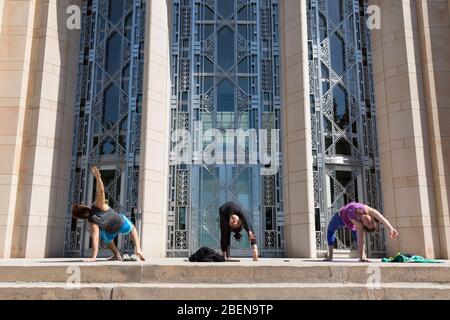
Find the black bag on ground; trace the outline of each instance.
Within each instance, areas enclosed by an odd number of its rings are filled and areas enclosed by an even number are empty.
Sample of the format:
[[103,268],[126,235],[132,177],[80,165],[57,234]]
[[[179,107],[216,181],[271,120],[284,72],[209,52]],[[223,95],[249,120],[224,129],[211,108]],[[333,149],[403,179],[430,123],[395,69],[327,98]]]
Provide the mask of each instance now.
[[189,261],[192,262],[224,262],[225,260],[223,256],[218,253],[214,250],[208,247],[202,247],[189,257]]

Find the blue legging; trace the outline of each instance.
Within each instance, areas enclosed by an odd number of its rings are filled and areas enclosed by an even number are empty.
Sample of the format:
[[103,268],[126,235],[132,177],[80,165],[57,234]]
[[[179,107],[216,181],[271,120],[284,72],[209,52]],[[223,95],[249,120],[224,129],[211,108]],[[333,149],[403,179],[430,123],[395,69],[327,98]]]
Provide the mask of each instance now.
[[[333,246],[335,244],[336,238],[336,231],[343,227],[345,227],[345,225],[342,219],[338,213],[335,213],[331,219],[328,226],[327,233],[327,242],[329,246]],[[357,235],[356,231],[352,231],[352,235],[354,239],[356,239]]]

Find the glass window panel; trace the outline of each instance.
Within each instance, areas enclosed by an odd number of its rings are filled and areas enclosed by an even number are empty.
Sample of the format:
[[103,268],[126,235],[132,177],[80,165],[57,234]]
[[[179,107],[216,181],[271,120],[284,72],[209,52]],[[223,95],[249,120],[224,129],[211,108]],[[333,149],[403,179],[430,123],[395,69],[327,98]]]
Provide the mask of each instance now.
[[214,12],[207,6],[205,6],[205,20],[214,20]]
[[109,20],[115,24],[117,24],[122,17],[123,11],[123,5],[124,1],[122,0],[110,0],[109,13]]
[[324,131],[327,133],[331,133],[332,131],[332,124],[330,120],[326,117],[323,117],[324,121],[323,120],[324,127]]
[[130,14],[126,17],[125,22],[125,32],[124,34],[127,39],[131,41],[132,31],[132,22],[133,16],[134,15]]
[[327,93],[330,88],[329,75],[329,73],[327,68],[322,62],[321,66],[322,80],[322,94],[323,94]]
[[344,187],[346,187],[352,180],[352,172],[350,171],[336,171],[336,180]]
[[217,88],[217,111],[220,112],[231,112],[235,110],[234,103],[235,92],[235,88],[233,84],[227,79],[226,79],[219,84]]
[[334,33],[331,37],[330,41],[331,51],[331,62],[333,70],[339,75],[343,74],[345,69],[345,54],[344,43],[342,39]]
[[107,45],[106,66],[106,70],[110,76],[113,76],[119,69],[121,65],[122,38],[116,31],[108,40]]
[[[214,176],[214,171],[218,170],[218,168],[211,168],[209,170],[203,166],[200,170],[199,180],[200,180],[198,185],[202,187],[202,191],[203,192],[199,193],[201,208],[205,208],[210,205],[214,198],[216,192],[215,189],[217,189],[217,183],[214,183],[217,181]],[[213,174],[209,171],[212,170]]]
[[183,208],[178,208],[178,218],[177,220],[178,230],[185,230],[186,228],[186,208],[181,207]]
[[113,84],[107,88],[104,95],[103,118],[103,125],[108,129],[112,128],[113,125],[118,121],[119,101],[119,88]]
[[214,73],[214,65],[209,59],[205,57],[204,60],[204,72],[207,73]]
[[342,0],[327,0],[328,15],[330,20],[336,25],[342,21]]
[[227,72],[234,64],[235,57],[234,42],[234,35],[231,29],[227,27],[223,27],[218,33],[218,46],[217,50],[218,54],[217,60],[219,65]]
[[206,39],[210,37],[214,32],[214,25],[210,24],[206,24],[204,27],[204,39]]
[[217,3],[217,10],[220,15],[224,18],[229,18],[234,12],[234,6],[235,0],[218,0]]
[[324,39],[325,40],[328,35],[327,30],[327,25],[326,20],[324,16],[320,14],[320,19],[319,23],[320,23],[319,27],[320,31],[320,41],[321,43]]
[[246,24],[239,24],[238,27],[238,32],[242,37],[247,38],[247,30],[248,28]]
[[218,112],[217,115],[218,127],[222,129],[231,129],[235,128],[235,116],[234,112]]
[[130,77],[130,66],[129,63],[123,71],[122,76],[122,88],[124,91],[128,91],[129,87]]
[[344,139],[340,139],[336,145],[336,154],[348,156],[351,156],[351,147],[349,143]]
[[330,148],[331,144],[332,146],[333,141],[332,137],[330,135],[326,135],[328,136],[325,136],[325,147],[326,149]]
[[238,72],[241,73],[248,73],[248,67],[249,69],[248,61],[248,57],[246,57],[242,60],[241,61],[238,66]]
[[349,124],[349,112],[347,104],[347,95],[344,89],[340,86],[336,86],[333,91],[333,99],[334,113],[335,123],[342,129],[346,128]]
[[252,208],[253,206],[253,199],[252,194],[253,196],[252,179],[252,169],[250,168],[245,168],[239,175],[237,179],[237,187],[236,185],[237,195],[239,202],[246,208]]
[[321,231],[320,214],[320,210],[319,208],[315,208],[315,231]]
[[239,10],[238,15],[238,19],[244,21],[246,21],[248,18],[249,9],[247,5],[245,5],[245,6],[240,9],[242,10]]
[[122,147],[122,148],[126,149],[126,135],[124,134],[120,134],[119,137],[119,142]]
[[242,112],[244,113],[240,114],[239,123],[238,125],[239,129],[248,130],[250,126],[249,117],[249,116],[248,112]]
[[266,230],[274,230],[273,212],[273,208],[269,207],[266,207],[265,210],[265,217],[266,222],[265,226]]
[[204,80],[204,93],[208,92],[213,86],[214,84],[214,77],[210,76],[207,76],[203,78]]
[[112,138],[108,138],[102,145],[100,151],[101,154],[103,155],[107,155],[114,154],[116,150],[116,144]]
[[249,93],[249,79],[246,77],[238,77],[238,84],[241,89],[248,93]]

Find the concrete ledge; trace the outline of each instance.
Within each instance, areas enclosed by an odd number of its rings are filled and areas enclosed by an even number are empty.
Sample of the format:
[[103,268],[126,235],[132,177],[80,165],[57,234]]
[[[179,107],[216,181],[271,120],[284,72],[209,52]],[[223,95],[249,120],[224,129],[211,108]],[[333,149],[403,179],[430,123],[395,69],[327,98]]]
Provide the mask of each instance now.
[[335,283],[319,284],[288,284],[284,283],[241,285],[185,284],[101,284],[82,285],[79,289],[69,289],[66,284],[44,283],[35,283],[31,284],[21,283],[0,283],[0,300],[14,300],[18,299],[31,300],[49,299],[54,300],[71,300],[75,299],[98,300],[195,300],[246,300],[250,299],[263,300],[286,300],[321,299],[354,300],[359,299],[368,300],[441,299],[450,299],[450,285],[444,285],[425,283],[418,283],[414,284],[400,283],[382,284],[377,290],[363,285]]
[[246,283],[250,284],[259,283],[348,283],[365,284],[373,273],[379,273],[382,283],[395,283],[402,282],[407,283],[426,282],[440,284],[450,284],[450,264],[390,264],[374,263],[364,264],[352,262],[341,262],[328,263],[316,261],[292,260],[285,262],[281,259],[269,259],[256,263],[244,259],[240,262],[232,263],[192,263],[186,262],[182,259],[165,259],[141,263],[105,262],[92,263],[51,261],[47,260],[28,262],[16,260],[0,261],[0,282],[66,282],[73,272],[79,271],[80,279],[82,284],[98,283],[142,283],[146,284],[159,283],[198,284],[206,283],[221,284]]

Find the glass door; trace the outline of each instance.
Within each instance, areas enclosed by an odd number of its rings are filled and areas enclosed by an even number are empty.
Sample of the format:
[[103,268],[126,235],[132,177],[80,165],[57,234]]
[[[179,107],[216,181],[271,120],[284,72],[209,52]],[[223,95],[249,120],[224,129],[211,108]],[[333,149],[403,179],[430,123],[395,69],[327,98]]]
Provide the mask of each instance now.
[[[255,166],[217,165],[215,166],[200,166],[194,169],[194,176],[197,182],[193,184],[192,188],[193,194],[193,211],[191,217],[191,229],[193,236],[191,239],[191,252],[199,248],[199,247],[206,246],[217,249],[220,249],[220,227],[219,208],[228,201],[232,201],[240,205],[244,210],[252,223],[258,238],[260,238],[258,197],[259,195],[259,168]],[[231,242],[232,246],[231,251],[232,256],[251,256],[251,250],[249,241],[245,231],[243,229],[241,241],[235,241],[232,235]]]

